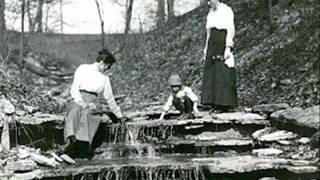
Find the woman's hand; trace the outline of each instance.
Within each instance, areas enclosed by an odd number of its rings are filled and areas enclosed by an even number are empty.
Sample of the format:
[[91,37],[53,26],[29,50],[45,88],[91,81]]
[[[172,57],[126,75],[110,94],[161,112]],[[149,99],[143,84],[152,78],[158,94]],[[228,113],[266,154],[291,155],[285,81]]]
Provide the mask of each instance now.
[[96,106],[94,103],[89,103],[88,106],[90,110],[96,110],[97,107]]
[[90,105],[82,101],[77,101],[79,102],[75,102],[80,106],[81,106],[82,109],[84,109],[88,107]]
[[206,53],[204,53],[200,60],[200,63],[203,64],[204,64],[204,63],[206,59]]
[[225,49],[224,56],[224,60],[226,60],[230,58],[232,54],[231,52],[231,48],[230,47],[226,47]]

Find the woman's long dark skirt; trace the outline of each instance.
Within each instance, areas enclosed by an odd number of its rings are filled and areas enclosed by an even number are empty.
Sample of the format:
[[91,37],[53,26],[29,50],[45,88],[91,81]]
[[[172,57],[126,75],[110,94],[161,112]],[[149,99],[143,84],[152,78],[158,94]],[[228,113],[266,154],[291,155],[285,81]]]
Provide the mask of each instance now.
[[231,107],[237,106],[237,94],[236,81],[235,68],[230,68],[225,65],[224,61],[218,58],[211,58],[214,57],[219,57],[217,56],[223,57],[225,48],[225,44],[226,30],[220,30],[213,28],[211,31],[211,35],[209,38],[206,60],[203,75],[202,86],[201,103],[205,105],[218,106],[233,106]]

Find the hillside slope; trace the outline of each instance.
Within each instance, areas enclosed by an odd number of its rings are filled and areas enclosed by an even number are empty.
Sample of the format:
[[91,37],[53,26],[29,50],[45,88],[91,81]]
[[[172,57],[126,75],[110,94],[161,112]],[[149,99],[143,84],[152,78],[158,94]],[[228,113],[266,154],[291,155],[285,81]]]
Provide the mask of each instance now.
[[[274,6],[274,32],[270,33],[265,9],[258,6],[257,1],[229,1],[234,10],[236,27],[235,46],[238,91],[241,106],[250,106],[263,103],[286,102],[293,106],[307,107],[319,103],[319,22],[319,2],[315,0],[304,1],[296,0],[290,6],[279,4]],[[206,36],[205,23],[208,7],[200,7],[169,22],[161,28],[143,35],[134,35],[129,37],[121,36],[110,40],[109,48],[116,53],[117,64],[112,68],[111,77],[115,93],[128,95],[124,103],[126,108],[133,109],[139,108],[141,104],[157,101],[163,102],[168,95],[169,89],[167,80],[171,73],[179,72],[185,83],[193,87],[200,96],[201,79],[203,66],[198,62],[202,56]],[[37,83],[33,87],[29,80],[42,81],[43,79],[34,75],[30,76],[16,67],[11,69],[0,64],[0,91],[12,100],[16,106],[28,105],[37,106],[44,112],[62,112],[66,109],[64,105],[47,96],[47,91]],[[61,48],[65,56],[72,58],[80,51],[77,57],[95,56],[100,41],[77,35],[78,42],[72,36],[51,37],[34,38],[36,43],[28,48],[32,51],[37,52],[34,48],[46,44],[40,40],[47,39],[48,43]],[[60,87],[66,97],[71,81]],[[51,64],[55,62],[49,58],[42,59],[42,54],[39,60]],[[59,84],[49,81],[55,88]],[[69,44],[61,46],[67,39]],[[38,96],[40,92],[44,92],[42,96]]]
[[[254,104],[280,102],[285,102],[295,106],[310,106],[314,104],[319,104],[319,96],[317,86],[319,80],[318,76],[319,70],[319,20],[318,15],[319,5],[318,1],[312,0],[307,2],[301,1],[295,1],[291,6],[275,5],[274,10],[274,24],[275,30],[270,34],[269,28],[264,9],[258,8],[254,2],[235,2],[231,4],[235,12],[236,33],[235,42],[235,55],[237,63],[238,88],[240,101],[240,105],[249,106]],[[163,101],[168,91],[167,80],[171,73],[179,71],[187,85],[193,85],[198,91],[201,84],[202,65],[198,62],[202,56],[205,39],[205,20],[208,7],[201,7],[189,13],[184,15],[165,25],[163,29],[159,29],[149,33],[143,38],[136,39],[135,43],[129,42],[118,57],[119,63],[113,71],[118,72],[113,77],[114,85],[116,91],[129,94],[134,103],[138,104],[142,101]]]

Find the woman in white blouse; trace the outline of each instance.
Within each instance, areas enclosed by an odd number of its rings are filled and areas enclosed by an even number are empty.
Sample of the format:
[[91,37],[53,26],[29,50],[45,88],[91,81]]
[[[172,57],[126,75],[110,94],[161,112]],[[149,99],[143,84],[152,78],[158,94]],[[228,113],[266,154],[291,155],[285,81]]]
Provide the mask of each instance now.
[[210,105],[216,112],[227,111],[237,105],[237,95],[234,57],[232,53],[233,45],[233,40],[235,32],[234,21],[234,14],[231,8],[218,0],[208,0],[208,4],[210,8],[207,18],[207,22],[206,26],[207,32],[206,45],[204,49],[205,68],[204,68],[202,88],[201,103],[205,105]]
[[[64,134],[67,145],[64,152],[74,157],[80,156],[80,154],[86,156],[92,153],[91,150],[91,144],[98,128],[100,123],[102,110],[100,103],[100,97],[103,96],[103,98],[107,100],[109,107],[119,120],[123,120],[124,119],[120,108],[115,101],[109,77],[105,73],[115,62],[114,56],[106,49],[100,51],[95,63],[89,64],[83,64],[78,67],[75,72],[73,81],[70,92],[73,99],[70,105],[65,124]],[[78,148],[83,144],[88,148]]]

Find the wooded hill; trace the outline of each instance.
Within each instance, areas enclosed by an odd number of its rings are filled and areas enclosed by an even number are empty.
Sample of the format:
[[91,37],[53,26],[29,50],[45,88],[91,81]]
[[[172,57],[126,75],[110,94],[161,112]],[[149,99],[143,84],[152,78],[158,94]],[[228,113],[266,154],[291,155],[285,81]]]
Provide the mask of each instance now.
[[[307,1],[292,1],[292,4],[282,3],[273,5],[272,24],[272,33],[270,29],[270,24],[266,9],[259,7],[258,3],[251,1],[233,1],[229,3],[233,8],[235,13],[236,32],[235,41],[235,52],[238,81],[238,89],[240,101],[240,105],[248,106],[263,103],[286,102],[293,106],[310,106],[314,104],[319,104],[319,95],[318,91],[319,75],[319,2],[315,0]],[[182,75],[184,82],[198,90],[201,85],[202,66],[199,62],[205,43],[205,23],[208,7],[200,7],[166,24],[163,29],[158,29],[149,33],[143,38],[136,39],[135,43],[126,43],[127,45],[119,55],[119,65],[116,70],[116,74],[113,78],[113,83],[117,91],[129,93],[136,104],[143,101],[163,101],[169,91],[167,80],[171,73],[178,72]]]
[[[319,104],[319,34],[319,1],[315,0],[304,1],[296,0],[290,3],[286,1],[275,3],[272,8],[272,21],[270,25],[270,16],[264,7],[260,7],[256,1],[229,1],[228,4],[234,9],[236,26],[235,47],[235,52],[239,97],[241,106],[250,106],[255,104],[281,102],[285,102],[293,106],[300,106],[305,107]],[[112,69],[112,81],[115,93],[128,95],[124,103],[135,108],[144,103],[158,101],[164,101],[169,91],[167,80],[171,73],[176,72],[180,73],[185,83],[193,87],[200,96],[202,66],[199,61],[202,56],[206,35],[205,24],[208,7],[202,6],[188,13],[173,19],[161,28],[142,35],[132,35],[128,38],[120,37],[121,41],[113,42],[109,48],[116,53],[117,63]],[[1,91],[16,97],[17,105],[22,98],[24,103],[28,103],[34,106],[39,106],[47,112],[63,111],[63,107],[45,95],[40,98],[35,98],[39,89],[29,88],[25,81],[10,81],[6,72],[1,74],[6,74],[6,78],[2,78],[2,83]],[[61,49],[66,49],[65,56],[72,59],[68,52],[75,54],[74,47],[87,47],[92,43],[97,48],[98,40],[91,40],[87,42],[85,38],[74,42],[69,38],[69,43]],[[93,57],[95,48],[82,48],[80,55],[87,54]],[[13,68],[10,77],[14,80],[13,76],[24,78]],[[31,52],[37,52],[36,46],[29,46]],[[70,81],[61,87],[64,91],[71,83]],[[57,48],[62,44],[56,41]],[[56,83],[50,84],[57,87]],[[50,103],[47,107],[46,103]]]

